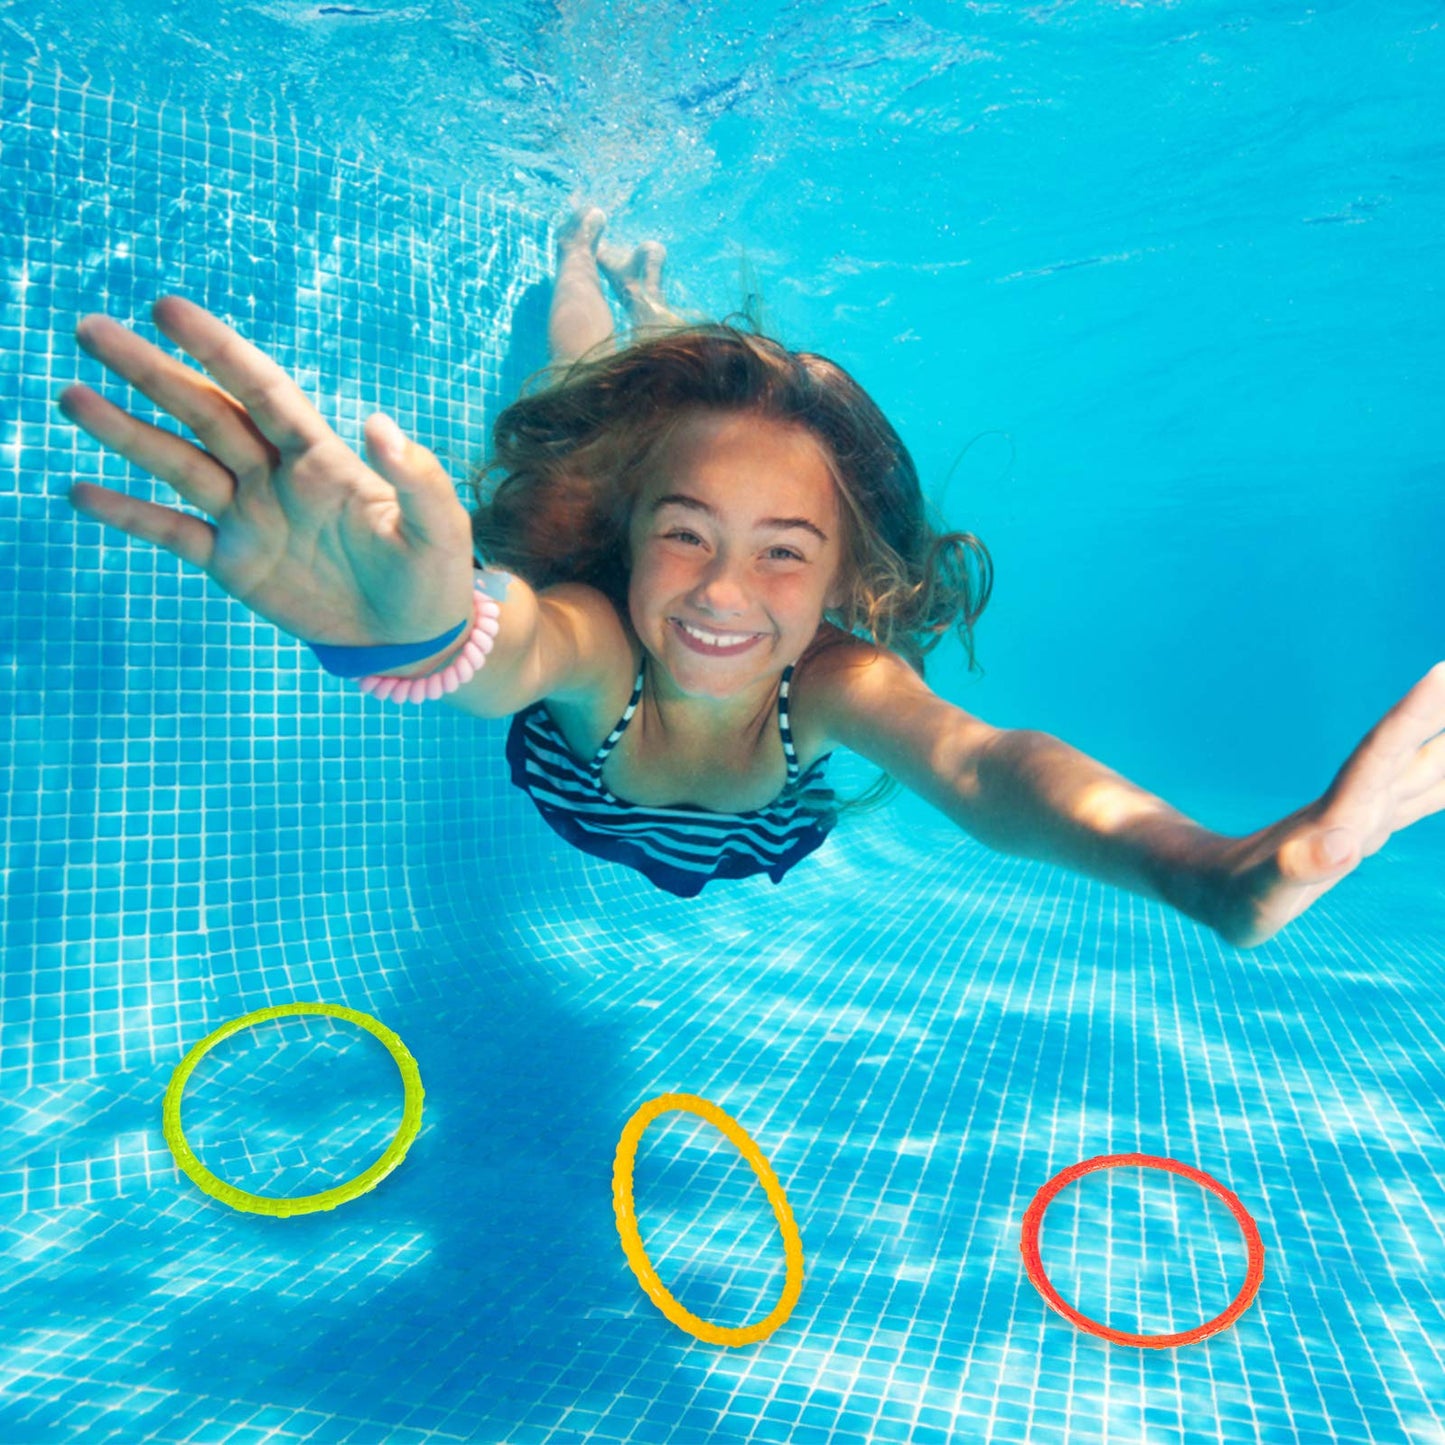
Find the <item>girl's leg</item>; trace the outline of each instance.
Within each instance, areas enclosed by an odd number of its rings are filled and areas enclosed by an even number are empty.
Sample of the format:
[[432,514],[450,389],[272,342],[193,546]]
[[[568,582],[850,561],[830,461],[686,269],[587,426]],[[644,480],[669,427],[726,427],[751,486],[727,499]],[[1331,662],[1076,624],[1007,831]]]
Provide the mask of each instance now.
[[566,365],[587,353],[603,356],[613,349],[613,324],[611,312],[603,296],[596,257],[598,239],[607,219],[600,208],[591,207],[577,210],[558,233],[558,264],[548,323],[548,339],[552,364]]

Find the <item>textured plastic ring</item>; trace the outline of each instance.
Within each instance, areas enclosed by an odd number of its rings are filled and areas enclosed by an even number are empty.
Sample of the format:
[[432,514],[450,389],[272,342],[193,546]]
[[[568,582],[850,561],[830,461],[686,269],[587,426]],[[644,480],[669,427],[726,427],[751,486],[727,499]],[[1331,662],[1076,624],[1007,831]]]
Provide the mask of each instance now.
[[[774,1171],[750,1136],[726,1113],[706,1099],[691,1094],[676,1093],[659,1096],[641,1106],[624,1127],[616,1153],[613,1178],[614,1212],[627,1262],[646,1293],[671,1322],[704,1342],[735,1347],[756,1343],[768,1337],[789,1318],[801,1294],[804,1276],[802,1242],[791,1209]],[[725,1327],[712,1324],[687,1310],[667,1289],[648,1260],[639,1232],[633,1202],[633,1171],[638,1145],[649,1123],[669,1111],[691,1112],[713,1125],[729,1139],[749,1163],[767,1195],[782,1234],[787,1265],[783,1292],[775,1308],[761,1321],[742,1327]]]
[[[163,1134],[179,1167],[204,1193],[240,1211],[285,1217],[333,1209],[372,1189],[401,1163],[420,1128],[424,1095],[417,1064],[397,1035],[371,1016],[343,1006],[321,1003],[292,1003],[254,1011],[221,1026],[190,1049],[173,1073],[163,1103]],[[202,1164],[185,1140],[180,1117],[182,1095],[188,1078],[200,1060],[213,1048],[239,1031],[270,1020],[295,1015],[323,1015],[352,1022],[376,1037],[388,1050],[401,1073],[404,1089],[403,1116],[399,1129],[382,1156],[364,1172],[344,1184],[310,1195],[287,1198],[253,1194],[226,1183]]]
[[[1156,1349],[1173,1348],[1205,1339],[1231,1326],[1253,1302],[1264,1275],[1264,1248],[1258,1227],[1237,1196],[1206,1173],[1176,1160],[1134,1153],[1094,1157],[1064,1169],[1039,1190],[1025,1213],[1020,1247],[1028,1277],[1050,1307],[1084,1331],[1114,1343]],[[1242,1229],[1247,1248],[1248,1264],[1245,1282],[1229,1306],[1218,1316],[1197,1328],[1178,1333],[1147,1335],[1115,1330],[1087,1317],[1064,1302],[1044,1273],[1039,1252],[1039,1236],[1043,1215],[1052,1199],[1067,1185],[1088,1172],[1122,1166],[1158,1168],[1184,1176],[1219,1196],[1224,1202]]]

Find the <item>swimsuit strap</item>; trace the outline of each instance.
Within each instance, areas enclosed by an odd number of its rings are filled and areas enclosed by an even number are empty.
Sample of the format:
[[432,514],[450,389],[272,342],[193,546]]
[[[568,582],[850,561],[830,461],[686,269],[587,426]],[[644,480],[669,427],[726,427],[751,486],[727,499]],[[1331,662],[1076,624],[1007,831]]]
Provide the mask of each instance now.
[[[646,656],[644,652],[630,700],[625,711],[614,728],[601,745],[589,765],[589,771],[600,786],[600,773],[608,757],[627,727],[639,703],[642,693]],[[788,701],[794,665],[790,663],[782,675],[779,693],[778,713],[781,737],[787,765],[787,781],[790,786],[798,780],[799,770],[790,727]]]
[[601,786],[600,774],[607,758],[626,729],[639,703],[642,692],[646,654],[644,651],[642,663],[639,668],[631,698],[623,714],[611,732],[601,745],[589,765],[589,769],[595,781]]
[[779,694],[779,724],[788,770],[787,780],[789,785],[796,783],[799,772],[791,731],[789,717],[789,698],[791,677],[795,666],[790,664],[783,673]]

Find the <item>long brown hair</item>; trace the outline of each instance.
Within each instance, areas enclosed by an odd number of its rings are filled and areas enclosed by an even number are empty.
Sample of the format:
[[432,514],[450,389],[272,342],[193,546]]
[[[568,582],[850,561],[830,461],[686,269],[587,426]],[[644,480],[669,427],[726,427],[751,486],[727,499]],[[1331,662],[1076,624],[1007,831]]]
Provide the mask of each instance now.
[[[820,444],[841,500],[844,600],[826,619],[902,656],[923,676],[925,655],[956,625],[972,671],[982,672],[974,653],[973,628],[992,591],[992,558],[976,535],[942,530],[922,493],[913,459],[879,408],[844,369],[816,353],[790,351],[776,341],[725,323],[706,322],[653,335],[615,353],[589,357],[538,373],[495,421],[490,459],[472,470],[473,536],[482,559],[514,571],[537,590],[562,581],[585,581],[605,593],[625,618],[628,605],[628,536],[632,509],[648,474],[649,464],[688,414],[704,410],[750,413],[807,429]],[[886,775],[846,807],[863,808],[881,804],[898,786]]]

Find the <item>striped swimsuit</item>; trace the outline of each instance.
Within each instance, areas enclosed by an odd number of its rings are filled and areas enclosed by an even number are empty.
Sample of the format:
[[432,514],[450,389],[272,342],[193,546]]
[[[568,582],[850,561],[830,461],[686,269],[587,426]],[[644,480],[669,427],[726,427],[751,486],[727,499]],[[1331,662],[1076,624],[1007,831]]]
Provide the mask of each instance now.
[[823,754],[800,774],[789,725],[788,702],[792,664],[782,673],[777,714],[789,774],[783,791],[766,808],[731,814],[689,805],[645,806],[619,799],[606,788],[601,776],[603,765],[627,727],[640,700],[647,657],[643,655],[630,703],[589,764],[580,764],[542,701],[513,716],[506,747],[512,783],[527,792],[550,827],[580,850],[638,869],[660,888],[682,897],[694,897],[711,878],[742,878],[764,871],[776,884],[799,861],[820,846],[835,823],[834,792],[822,782],[822,767],[832,753]]

